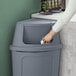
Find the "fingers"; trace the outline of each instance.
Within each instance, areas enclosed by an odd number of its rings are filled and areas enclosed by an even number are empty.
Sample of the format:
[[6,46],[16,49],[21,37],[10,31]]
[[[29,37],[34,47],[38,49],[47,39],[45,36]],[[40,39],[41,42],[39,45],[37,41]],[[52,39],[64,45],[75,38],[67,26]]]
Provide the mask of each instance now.
[[43,43],[48,43],[51,42],[44,39],[41,39],[45,42]]

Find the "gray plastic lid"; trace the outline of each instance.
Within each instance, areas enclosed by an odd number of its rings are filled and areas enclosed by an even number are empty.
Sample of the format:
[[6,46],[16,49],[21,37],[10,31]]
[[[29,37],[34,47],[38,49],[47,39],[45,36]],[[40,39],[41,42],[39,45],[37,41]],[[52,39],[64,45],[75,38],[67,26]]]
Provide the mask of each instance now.
[[17,22],[16,26],[15,33],[13,41],[13,43],[10,47],[11,51],[35,51],[33,52],[37,51],[35,52],[40,51],[53,51],[51,50],[55,51],[56,51],[56,50],[61,48],[60,37],[59,39],[59,34],[58,34],[54,37],[52,42],[51,43],[42,45],[39,43],[41,38],[46,34],[47,34],[51,27],[56,21],[50,20],[51,21],[47,20],[35,19],[30,19],[28,20]]

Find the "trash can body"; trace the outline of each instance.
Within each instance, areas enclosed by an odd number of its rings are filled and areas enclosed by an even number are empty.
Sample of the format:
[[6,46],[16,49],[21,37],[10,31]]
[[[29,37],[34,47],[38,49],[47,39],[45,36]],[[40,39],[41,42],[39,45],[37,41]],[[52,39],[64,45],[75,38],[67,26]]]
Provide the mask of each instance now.
[[28,20],[22,21],[17,23],[15,32],[14,36],[13,43],[10,47],[12,54],[12,64],[13,72],[13,76],[58,76],[59,71],[59,67],[60,53],[61,45],[59,35],[58,33],[54,38],[53,41],[47,44],[42,45],[40,44],[40,40],[44,35],[48,33],[52,26],[52,24],[53,26],[55,22],[37,19],[30,19]]

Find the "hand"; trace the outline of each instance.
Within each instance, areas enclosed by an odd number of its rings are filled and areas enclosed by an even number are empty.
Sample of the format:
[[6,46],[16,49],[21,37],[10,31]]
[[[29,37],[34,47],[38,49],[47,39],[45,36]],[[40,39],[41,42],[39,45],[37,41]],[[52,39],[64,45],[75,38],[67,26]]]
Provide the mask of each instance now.
[[57,32],[54,32],[53,28],[49,33],[45,35],[42,39],[44,42],[44,43],[48,43],[52,40],[56,33]]

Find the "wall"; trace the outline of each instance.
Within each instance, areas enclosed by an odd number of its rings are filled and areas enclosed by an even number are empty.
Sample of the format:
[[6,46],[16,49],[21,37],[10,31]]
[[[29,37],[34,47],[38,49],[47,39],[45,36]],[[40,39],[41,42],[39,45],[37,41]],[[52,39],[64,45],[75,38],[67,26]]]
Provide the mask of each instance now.
[[31,13],[38,12],[40,9],[40,0],[0,0],[0,76],[12,76],[11,67],[11,56],[9,48],[9,46],[12,42],[12,39],[15,27],[16,22],[22,20],[30,18]]

